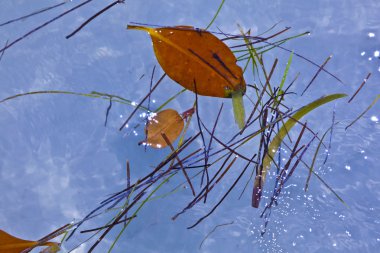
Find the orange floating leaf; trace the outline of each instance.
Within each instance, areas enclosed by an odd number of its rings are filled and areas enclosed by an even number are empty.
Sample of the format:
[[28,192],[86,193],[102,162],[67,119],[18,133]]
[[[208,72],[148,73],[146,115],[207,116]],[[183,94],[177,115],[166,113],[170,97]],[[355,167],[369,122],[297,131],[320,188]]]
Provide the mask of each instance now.
[[218,97],[231,97],[233,91],[241,91],[245,92],[246,86],[242,70],[236,63],[237,59],[228,46],[210,32],[200,29],[196,29],[190,26],[182,26],[155,28],[128,25],[128,29],[132,29],[143,30],[149,33],[152,39],[155,54],[159,63],[167,75],[172,79],[187,89],[195,92],[200,95]]
[[153,44],[155,54],[158,61],[165,72],[169,77],[182,86],[200,95],[227,98],[232,98],[233,102],[235,120],[238,124],[240,128],[243,128],[245,115],[242,97],[245,93],[246,87],[242,69],[236,64],[237,60],[235,56],[228,46],[210,32],[189,26],[182,26],[155,28],[151,28],[142,26],[128,25],[128,29],[133,29],[146,31],[150,34]]
[[42,243],[38,241],[30,241],[21,239],[13,236],[9,234],[2,230],[0,230],[0,253],[19,253],[27,249],[36,247],[37,246],[48,246],[52,247],[54,246],[58,246],[58,244],[53,242],[44,242]]
[[149,120],[146,126],[145,130],[147,135],[146,140],[142,142],[149,146],[156,148],[163,148],[168,145],[164,138],[163,139],[162,134],[166,134],[165,135],[172,144],[175,141],[182,131],[184,127],[184,121],[180,114],[176,111],[172,109],[167,109],[157,113],[156,115]]

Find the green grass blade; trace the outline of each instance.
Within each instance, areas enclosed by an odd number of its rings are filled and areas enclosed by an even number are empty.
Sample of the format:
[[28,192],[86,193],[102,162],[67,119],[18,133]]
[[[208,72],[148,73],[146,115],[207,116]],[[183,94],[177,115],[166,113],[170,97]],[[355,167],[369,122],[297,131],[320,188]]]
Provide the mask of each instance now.
[[309,168],[309,172],[306,181],[304,189],[306,193],[307,189],[308,191],[309,184],[311,177],[311,176],[314,172],[314,166],[317,156],[322,145],[324,139],[329,131],[333,128],[335,124],[334,125],[327,129],[321,138],[319,142],[316,150],[313,157],[312,162]]
[[344,129],[346,130],[359,120],[363,115],[364,117],[364,114],[368,112],[377,102],[380,98],[380,93],[374,100],[360,115]]
[[214,22],[219,14],[219,13],[222,8],[224,4],[225,0],[222,0],[222,1],[217,10],[217,11],[212,19],[205,29],[206,30],[208,30]]
[[279,91],[281,95],[283,92],[283,88],[286,78],[288,74],[289,69],[292,62],[293,54],[294,54],[293,51],[290,55],[287,63],[286,66],[283,77],[282,78],[279,88],[281,90]]
[[169,103],[173,100],[175,99],[181,94],[187,90],[188,89],[183,89],[176,94],[167,100],[155,110],[153,111],[158,112],[163,108]]
[[239,129],[243,129],[245,125],[245,110],[244,106],[243,95],[242,91],[236,91],[232,92],[232,99],[233,109],[235,121],[238,124],[239,128]]
[[[2,100],[0,100],[0,104],[17,98],[30,95],[49,94],[73,95],[78,96],[93,98],[98,98],[106,100],[110,100],[113,102],[130,105],[135,107],[135,103],[132,101],[121,97],[116,95],[106,94],[108,93],[102,93],[94,91],[90,93],[83,93],[67,91],[53,90],[49,90],[47,91],[35,91],[17,94],[6,98]],[[141,106],[138,108],[148,112],[149,112],[148,108],[144,107],[145,106]]]
[[320,182],[322,182],[325,187],[329,189],[331,193],[333,193],[334,196],[343,204],[347,207],[349,207],[345,201],[332,189],[333,188],[329,186],[318,174],[313,171],[314,176],[316,176]]

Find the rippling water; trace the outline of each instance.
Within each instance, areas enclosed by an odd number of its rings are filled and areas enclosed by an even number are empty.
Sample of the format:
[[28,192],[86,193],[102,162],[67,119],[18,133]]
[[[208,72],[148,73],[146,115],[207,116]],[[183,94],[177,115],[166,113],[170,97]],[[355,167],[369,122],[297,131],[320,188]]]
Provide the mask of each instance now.
[[[286,47],[321,64],[330,54],[334,56],[326,67],[345,82],[341,84],[326,74],[320,75],[305,96],[289,103],[296,108],[322,95],[337,92],[353,93],[370,71],[372,76],[352,103],[337,102],[335,107],[336,119],[340,123],[334,130],[329,159],[325,165],[316,170],[346,202],[347,206],[341,204],[327,188],[313,177],[307,194],[302,190],[308,172],[300,166],[282,194],[278,206],[273,209],[267,233],[262,238],[260,233],[263,222],[259,217],[263,207],[258,210],[250,208],[250,189],[237,201],[244,182],[239,186],[216,212],[204,222],[192,230],[185,229],[212,208],[215,202],[197,206],[174,222],[169,219],[191,199],[191,191],[184,189],[166,198],[150,202],[124,234],[115,252],[319,252],[376,252],[380,245],[380,145],[379,104],[375,105],[363,118],[346,131],[344,127],[358,116],[380,93],[380,2],[376,0],[352,1],[297,1],[227,0],[211,30],[220,29],[227,33],[238,33],[237,23],[258,35],[280,21],[278,27],[292,27],[289,35],[309,31],[312,35],[287,42]],[[132,168],[132,181],[147,173],[168,152],[136,148],[136,143],[143,138],[143,128],[138,128],[136,132],[120,133],[117,129],[130,112],[130,108],[115,104],[111,111],[107,128],[103,126],[105,113],[109,102],[66,95],[40,95],[21,98],[0,104],[0,228],[22,238],[37,239],[65,223],[82,218],[106,196],[125,187],[125,160],[130,159]],[[69,40],[64,38],[87,18],[106,5],[103,1],[94,1],[87,6],[39,31],[6,51],[0,65],[0,99],[22,92],[38,90],[64,90],[80,92],[96,91],[119,95],[139,102],[149,87],[150,74],[156,62],[148,36],[141,32],[125,30],[126,23],[134,21],[153,24],[172,25],[184,24],[205,28],[221,1],[188,1],[147,0],[143,1],[126,1],[126,5],[118,5],[95,20],[78,34]],[[14,39],[79,2],[73,1],[61,8],[0,28],[0,46]],[[18,1],[0,2],[0,23],[33,11],[59,1]],[[292,89],[299,94],[318,69],[299,58],[295,58],[289,76],[302,75]],[[307,118],[309,126],[322,134],[331,124],[333,108],[328,106],[319,109]],[[159,104],[180,89],[167,79],[153,98]],[[235,171],[231,171],[211,199],[219,199],[240,172],[241,163]],[[215,116],[221,101],[213,102],[203,99],[201,117]],[[268,64],[278,57],[280,66],[284,68],[289,54],[280,50],[274,50],[267,54]],[[170,105],[184,112],[192,103],[194,97],[190,94]],[[220,128],[219,136],[226,134],[235,126],[225,123]],[[97,251],[104,253],[112,241],[113,233]],[[74,238],[65,246],[67,251],[79,242],[81,238]],[[91,220],[88,227],[100,226],[104,220]],[[179,178],[171,181],[168,190],[183,180]],[[316,161],[322,165],[325,155],[321,153]],[[220,224],[227,224],[219,227],[202,242],[206,235]],[[85,253],[88,244],[76,251]],[[224,115],[221,122],[228,122],[229,115]],[[310,161],[314,152],[310,152],[306,160]],[[273,78],[281,79],[281,73]],[[269,184],[266,197],[270,194]]]

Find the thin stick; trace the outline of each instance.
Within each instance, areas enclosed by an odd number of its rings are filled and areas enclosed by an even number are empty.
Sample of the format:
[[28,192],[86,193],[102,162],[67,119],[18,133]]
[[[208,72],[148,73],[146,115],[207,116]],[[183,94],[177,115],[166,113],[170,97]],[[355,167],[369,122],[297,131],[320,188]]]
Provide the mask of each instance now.
[[112,107],[112,97],[110,97],[109,100],[109,106],[107,107],[105,121],[104,126],[107,126],[108,119],[109,113]]
[[[243,44],[230,47],[231,49],[240,47],[244,47],[248,45],[251,45],[266,41],[283,33],[291,29],[290,27],[286,27],[286,28],[270,36],[265,38],[261,38],[256,36],[243,36],[249,39],[255,39],[256,41],[248,43],[249,44]],[[238,36],[234,36],[237,38],[241,37],[240,35]]]
[[[197,87],[195,79],[193,81],[195,93],[195,106],[197,118],[197,123],[201,136],[203,146],[204,152],[205,150],[204,157],[204,162],[205,166],[203,172],[201,182],[201,186],[203,183],[203,179],[205,174],[206,176],[206,187],[208,187],[209,183],[209,177],[207,165],[207,157],[208,153],[206,150],[205,137],[204,139],[203,131],[201,127],[200,121],[201,121],[199,113],[199,107],[198,100]],[[205,201],[206,203],[206,199],[205,197]]]
[[[2,59],[5,52],[5,50],[1,52],[0,57],[0,63]],[[8,44],[9,40],[7,40],[5,44],[5,48]]]
[[211,133],[211,138],[210,138],[208,147],[206,151],[205,163],[207,163],[209,156],[209,152],[211,148],[212,140],[213,140],[212,136],[214,136],[215,130],[217,126],[218,121],[223,108],[223,105],[225,104],[222,103],[217,115],[214,125],[214,126]]
[[161,135],[167,144],[171,149],[175,156],[175,157],[179,164],[186,179],[191,189],[193,196],[197,195],[196,194],[190,179],[183,165],[181,160],[179,158],[176,151],[170,142],[170,141],[166,135],[164,134],[166,133],[161,133]]
[[[198,194],[183,210],[172,217],[172,220],[174,220],[178,218],[178,216],[184,213],[189,209],[193,207],[196,203],[198,203],[201,198],[202,198],[205,191],[209,189],[205,186]],[[213,177],[210,181],[210,183],[214,181],[214,180],[222,170],[232,155],[232,153],[229,153],[229,154],[221,166]]]
[[73,36],[87,25],[93,20],[100,15],[109,9],[116,5],[120,3],[124,3],[124,0],[116,0],[116,1],[110,4],[104,8],[100,11],[98,12],[88,19],[81,25],[71,33],[65,37],[68,39],[72,37]]
[[221,224],[220,224],[216,226],[206,235],[202,241],[199,246],[199,249],[201,249],[203,244],[210,235],[215,232],[217,228],[224,226],[231,225],[235,222],[233,220],[232,222]]
[[47,11],[58,7],[67,3],[67,1],[64,1],[64,2],[48,7],[46,7],[40,10],[32,12],[32,13],[25,15],[21,17],[10,20],[6,22],[0,24],[0,27],[3,26],[13,23],[18,21],[23,20],[30,17]]
[[319,74],[324,68],[325,66],[332,57],[332,56],[331,54],[319,68],[318,70],[309,83],[301,94],[302,97],[304,94],[311,85],[316,78]]
[[[128,160],[127,160],[126,164],[126,168],[127,184],[127,188],[130,188],[130,164]],[[128,205],[129,203],[129,199],[132,193],[130,193],[127,198],[125,205]],[[126,212],[124,221],[124,225],[125,227],[126,223],[128,216],[127,218],[128,213],[127,214]]]
[[50,20],[35,28],[23,35],[1,49],[0,48],[0,53],[14,45],[27,37],[37,31],[43,28],[53,22],[64,16],[77,9],[89,3],[94,0],[88,0],[84,2],[80,4],[79,4],[72,8],[64,12]]
[[151,76],[149,89],[150,93],[148,99],[148,105],[147,107],[149,111],[150,109],[151,95],[153,83],[154,74],[154,72],[155,74],[156,64],[153,68]]
[[137,217],[138,216],[131,216],[133,217],[128,217],[124,219],[119,221],[115,224],[111,224],[100,227],[95,228],[91,229],[85,230],[80,231],[80,233],[86,233],[102,230],[111,226],[125,222]]
[[[117,216],[114,220],[107,228],[103,233],[91,247],[88,252],[92,252],[95,248],[109,232],[114,226],[118,224],[118,223],[121,219],[140,199],[144,194],[143,193],[154,183],[151,183],[142,190],[141,192],[129,206],[125,208],[125,209],[121,214]],[[129,222],[131,221],[130,219]]]
[[[246,166],[238,177],[232,185],[228,190],[218,202],[211,210],[211,211],[206,214],[206,215],[201,218],[195,223],[187,228],[188,229],[194,228],[196,226],[206,218],[212,214],[216,209],[223,201],[229,194],[236,185],[243,175],[248,167],[249,166]],[[251,160],[253,160],[256,155],[256,153],[252,158]]]
[[350,99],[348,102],[349,103],[352,101],[362,88],[366,82],[367,82],[371,75],[371,73],[368,73],[367,77],[364,79],[360,86]]

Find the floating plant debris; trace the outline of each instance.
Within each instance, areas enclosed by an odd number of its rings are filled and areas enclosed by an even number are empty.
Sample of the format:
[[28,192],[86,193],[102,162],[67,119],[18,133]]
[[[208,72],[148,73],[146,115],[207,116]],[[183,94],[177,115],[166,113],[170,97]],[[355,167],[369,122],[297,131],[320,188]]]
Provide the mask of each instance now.
[[194,92],[199,95],[226,98],[232,98],[233,102],[235,119],[241,129],[244,127],[244,107],[242,97],[245,93],[246,87],[242,69],[236,63],[237,59],[227,45],[211,33],[201,29],[197,29],[191,26],[179,26],[171,27],[151,28],[143,26],[128,25],[128,29],[142,30],[148,32],[151,37],[155,54],[158,61],[165,72],[170,78],[185,88]]
[[[90,238],[97,237],[90,247],[88,252],[92,252],[113,228],[121,228],[109,248],[110,253],[130,223],[137,219],[144,219],[144,215],[139,213],[146,203],[171,195],[180,189],[191,189],[193,198],[171,218],[174,220],[201,202],[205,203],[210,199],[211,208],[186,228],[194,228],[215,212],[242,180],[247,182],[243,188],[240,197],[244,194],[246,188],[253,185],[251,206],[259,207],[261,196],[264,192],[264,183],[274,177],[266,177],[270,168],[277,169],[275,184],[272,195],[265,205],[261,217],[265,219],[264,234],[269,221],[272,207],[278,205],[277,201],[287,182],[300,162],[308,169],[305,191],[308,188],[311,176],[316,176],[340,201],[345,203],[334,191],[314,170],[317,155],[329,130],[331,138],[334,122],[321,138],[308,124],[300,121],[302,117],[322,105],[345,96],[345,94],[332,94],[316,100],[297,110],[292,109],[291,98],[297,91],[289,91],[299,74],[287,86],[293,55],[306,61],[319,69],[302,92],[306,91],[321,73],[327,73],[341,83],[344,83],[325,68],[331,57],[330,55],[321,66],[299,54],[282,46],[288,40],[308,34],[308,32],[275,41],[270,40],[291,29],[288,27],[265,38],[263,34],[251,36],[251,30],[245,33],[241,27],[239,35],[207,31],[215,19],[225,1],[222,1],[213,19],[205,29],[198,29],[191,26],[181,26],[161,27],[135,23],[128,25],[128,29],[145,31],[150,34],[155,55],[164,72],[153,86],[155,67],[152,72],[149,89],[140,101],[126,99],[121,95],[96,92],[84,93],[57,90],[33,91],[18,94],[0,100],[0,104],[24,96],[42,94],[61,94],[103,99],[108,102],[105,125],[114,102],[131,106],[133,110],[119,129],[122,130],[139,110],[143,110],[142,119],[148,114],[148,120],[145,128],[146,138],[139,143],[154,148],[171,148],[164,151],[170,152],[145,174],[136,179],[127,162],[127,187],[115,193],[103,201],[74,226],[66,240],[72,236],[83,223],[100,215],[113,212],[110,220],[105,225],[82,229],[81,234],[93,233]],[[45,246],[44,253],[59,251],[59,243],[48,242],[55,234],[36,241],[23,240],[12,236],[0,230],[0,253],[28,250],[38,246]],[[152,94],[164,79],[166,75],[185,88],[163,102],[161,106],[155,108],[151,102]],[[220,125],[230,124],[232,120],[220,123],[224,119],[221,115],[223,105],[214,105],[215,98],[231,98],[235,120],[241,130],[230,132],[231,136],[224,135]],[[5,44],[0,50],[0,61],[5,50],[42,28],[86,5],[93,0],[85,0],[20,37]],[[180,97],[186,89],[195,93],[195,102],[191,109],[181,114],[173,109],[164,109],[172,100],[184,101]],[[290,54],[281,79],[276,81],[277,71],[281,66],[281,57],[275,59],[270,66],[264,53],[277,48],[284,50]],[[197,103],[200,96],[211,97],[209,105],[220,108],[212,128],[208,128],[213,115],[201,120],[203,103]],[[74,36],[100,15],[124,1],[114,0],[105,7],[90,17],[65,38]],[[181,170],[185,176],[186,181],[173,190],[163,194],[155,195]],[[303,160],[303,156],[315,139],[320,140],[310,166]],[[289,133],[295,125],[304,126],[294,144]],[[65,2],[10,21],[15,22],[63,5]],[[243,99],[245,95],[251,102],[246,121]],[[193,113],[197,117],[198,128],[189,127]],[[365,114],[379,99],[379,94],[374,101],[349,127]],[[200,246],[218,227],[233,224],[233,222],[218,225],[205,237]],[[303,134],[309,131],[313,138],[304,144]],[[247,71],[246,77],[255,76],[247,85],[243,75]],[[235,44],[229,48],[224,42],[229,40]],[[364,82],[349,101],[350,103],[363,86]],[[58,232],[68,233],[65,226]],[[228,182],[227,177],[233,177],[233,181]],[[253,89],[246,93],[246,86]],[[236,64],[240,61],[244,68]],[[178,145],[174,144],[178,138]]]
[[294,114],[280,129],[277,134],[269,145],[268,150],[264,157],[263,161],[257,174],[255,179],[252,197],[252,206],[257,208],[261,199],[262,191],[265,182],[266,176],[272,162],[273,158],[285,136],[286,136],[292,127],[304,116],[318,107],[322,105],[340,98],[347,96],[346,94],[331,94],[333,95],[326,96],[316,100],[303,107]]

